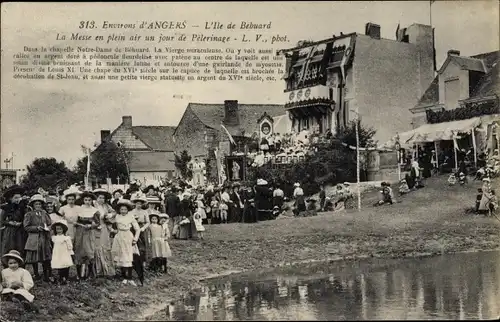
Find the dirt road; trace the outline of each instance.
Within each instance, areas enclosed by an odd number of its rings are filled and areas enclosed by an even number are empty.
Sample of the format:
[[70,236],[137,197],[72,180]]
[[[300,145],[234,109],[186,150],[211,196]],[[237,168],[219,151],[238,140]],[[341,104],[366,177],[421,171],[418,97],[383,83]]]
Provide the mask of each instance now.
[[[136,318],[144,318],[198,285],[200,279],[230,272],[273,267],[291,262],[379,256],[397,257],[449,253],[449,252],[497,249],[500,245],[500,222],[494,218],[465,214],[465,209],[474,206],[476,188],[480,186],[480,182],[472,182],[467,186],[448,186],[445,177],[429,179],[426,187],[401,198],[393,206],[375,207],[370,206],[378,199],[378,191],[364,193],[362,212],[355,210],[342,213],[326,213],[316,217],[283,219],[255,224],[232,224],[208,226],[204,241],[171,241],[174,257],[169,264],[171,275],[164,277],[148,276],[145,287],[122,287],[118,282],[101,280],[61,287],[57,286],[37,285],[33,291],[40,313],[28,313],[10,304],[2,303],[2,317],[11,320],[55,320],[59,319],[112,320],[128,320]],[[492,185],[499,186],[498,179]]]

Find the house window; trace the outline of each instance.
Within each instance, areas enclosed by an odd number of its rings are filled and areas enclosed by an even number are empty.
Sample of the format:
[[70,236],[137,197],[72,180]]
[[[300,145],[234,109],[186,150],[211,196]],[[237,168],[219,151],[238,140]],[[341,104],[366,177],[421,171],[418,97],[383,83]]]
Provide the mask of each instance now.
[[308,118],[304,118],[303,120],[302,118],[302,129],[305,130],[309,129],[309,120]]
[[454,80],[449,80],[445,81],[444,96],[445,94],[445,105],[446,109],[454,109],[458,107],[458,102],[460,98],[460,84],[459,79],[452,79]]

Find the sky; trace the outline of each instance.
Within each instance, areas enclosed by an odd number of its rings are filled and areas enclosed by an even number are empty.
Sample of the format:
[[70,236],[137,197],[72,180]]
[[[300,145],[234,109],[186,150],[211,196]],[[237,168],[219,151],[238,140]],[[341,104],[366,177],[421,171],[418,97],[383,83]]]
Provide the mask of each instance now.
[[[381,25],[381,38],[394,39],[398,22],[402,28],[414,23],[430,24],[430,1],[400,1],[366,2],[361,1],[303,2],[292,2],[152,3],[1,3],[1,164],[10,153],[14,153],[14,168],[23,168],[37,157],[55,157],[73,167],[82,155],[81,145],[91,146],[99,140],[101,129],[113,130],[120,124],[122,115],[132,115],[134,125],[177,125],[189,102],[219,103],[232,98],[242,103],[284,103],[284,80],[272,83],[238,82],[183,82],[160,81],[156,82],[66,81],[33,81],[12,79],[12,56],[26,46],[54,45],[57,32],[77,32],[80,20],[108,21],[114,23],[127,23],[145,20],[187,20],[189,25],[203,25],[207,22],[218,21],[223,23],[249,21],[256,23],[272,22],[272,29],[268,35],[287,35],[290,43],[273,45],[273,49],[290,48],[300,40],[319,40],[343,33],[357,32],[364,33],[365,23],[372,22]],[[498,1],[437,1],[432,6],[432,24],[436,31],[437,64],[441,65],[449,49],[456,49],[466,56],[499,50],[499,14]]]

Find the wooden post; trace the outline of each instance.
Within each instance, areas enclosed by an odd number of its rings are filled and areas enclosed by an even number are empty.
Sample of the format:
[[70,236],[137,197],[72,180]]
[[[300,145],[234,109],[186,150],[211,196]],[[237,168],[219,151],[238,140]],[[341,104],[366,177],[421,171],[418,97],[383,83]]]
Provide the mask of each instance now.
[[474,127],[471,131],[472,140],[474,153],[474,161],[475,169],[477,169],[477,150],[475,136],[475,131]]
[[435,152],[436,164],[437,170],[439,170],[439,166],[438,151],[438,146],[437,141],[434,141],[434,148]]

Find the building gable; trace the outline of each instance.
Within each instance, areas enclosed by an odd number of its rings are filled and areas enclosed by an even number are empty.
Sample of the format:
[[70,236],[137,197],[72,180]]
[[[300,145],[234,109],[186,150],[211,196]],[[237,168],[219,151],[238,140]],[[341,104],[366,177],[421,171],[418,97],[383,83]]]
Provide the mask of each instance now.
[[150,148],[134,133],[132,128],[127,128],[121,125],[111,134],[111,140],[116,143],[120,142],[122,147],[127,150],[149,150]]

